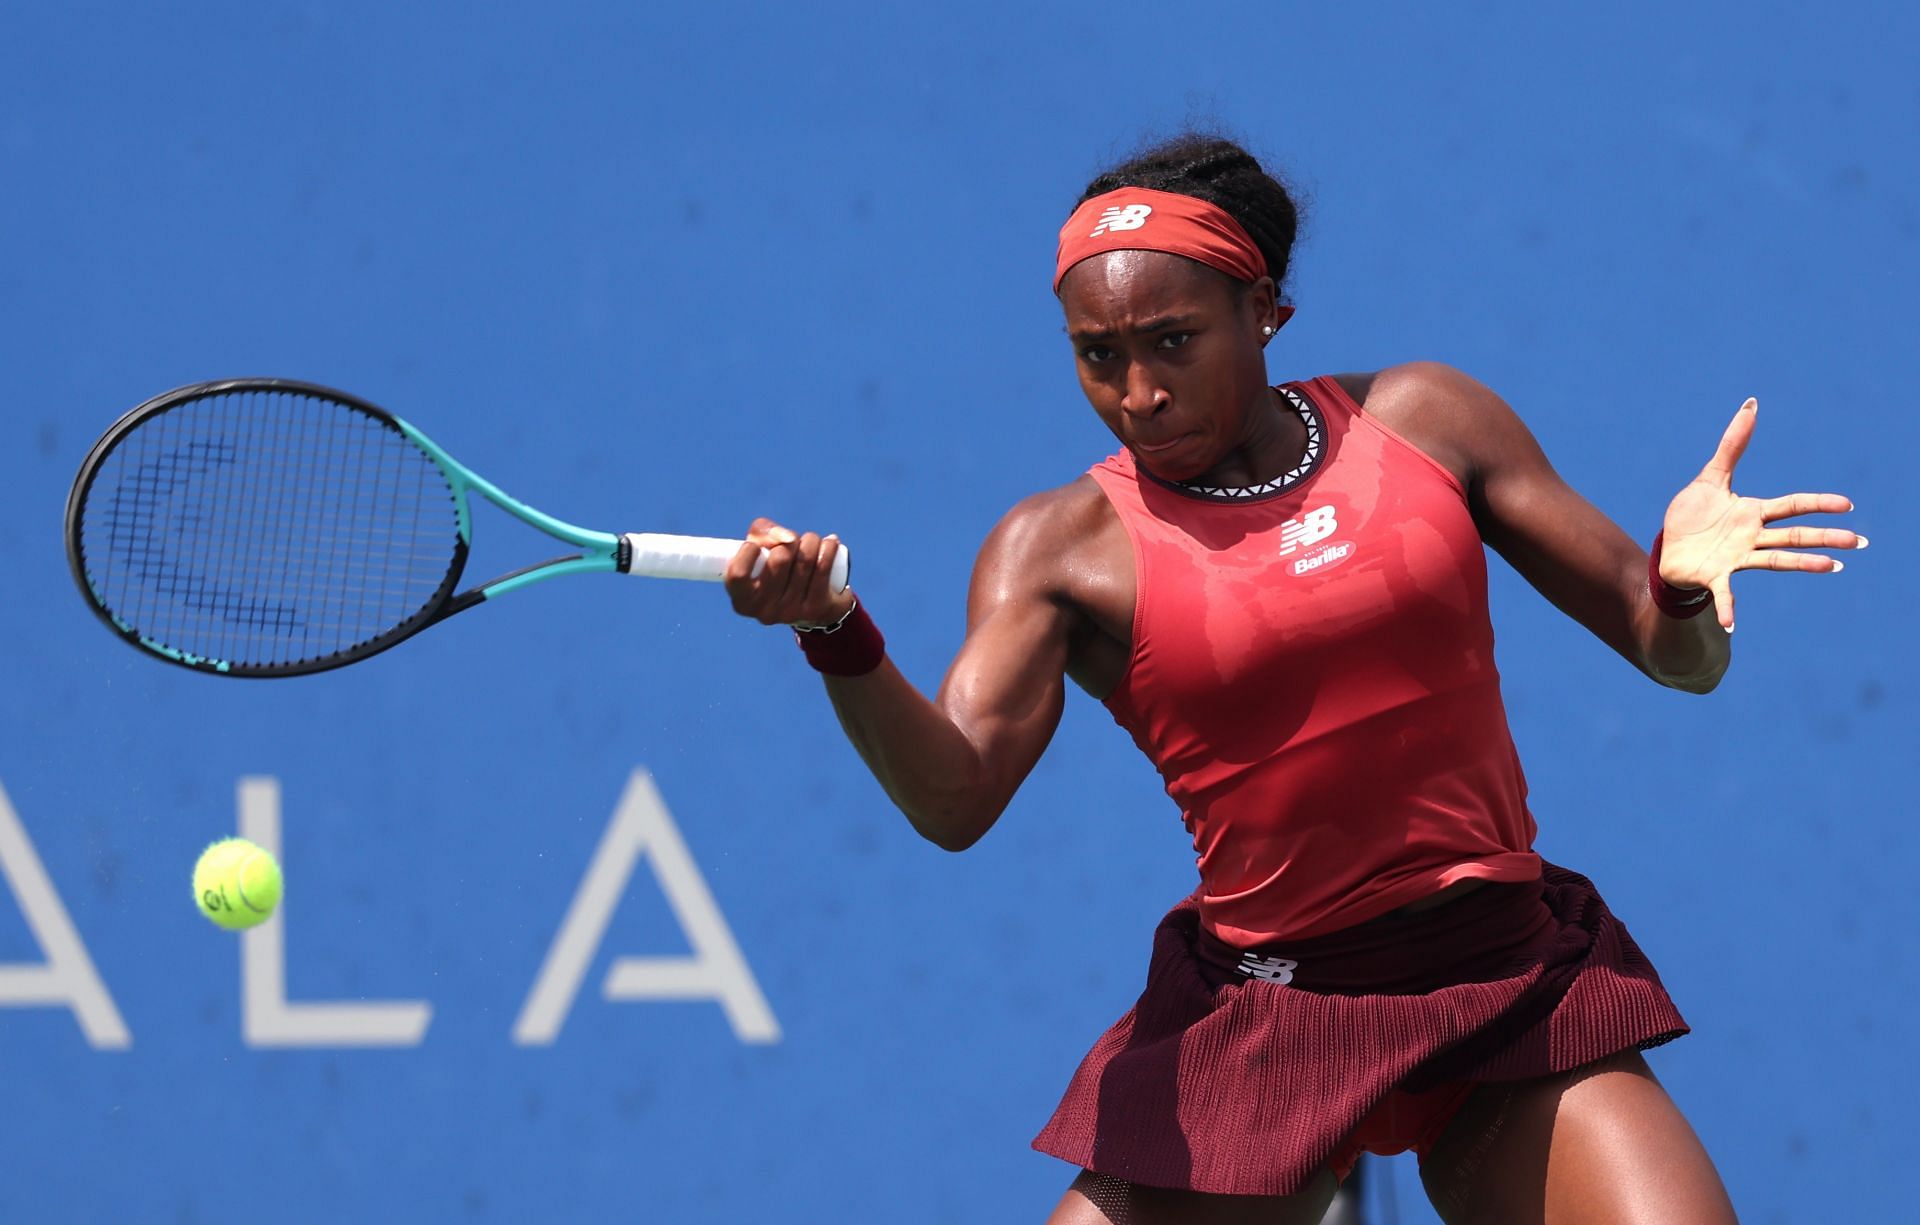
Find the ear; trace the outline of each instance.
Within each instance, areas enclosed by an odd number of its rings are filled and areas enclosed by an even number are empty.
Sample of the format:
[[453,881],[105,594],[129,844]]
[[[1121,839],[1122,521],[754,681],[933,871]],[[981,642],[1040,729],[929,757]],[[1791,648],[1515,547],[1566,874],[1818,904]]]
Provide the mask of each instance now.
[[1284,321],[1277,303],[1277,286],[1271,276],[1263,276],[1246,287],[1243,298],[1243,304],[1250,314],[1250,322],[1256,333],[1266,328],[1278,329]]

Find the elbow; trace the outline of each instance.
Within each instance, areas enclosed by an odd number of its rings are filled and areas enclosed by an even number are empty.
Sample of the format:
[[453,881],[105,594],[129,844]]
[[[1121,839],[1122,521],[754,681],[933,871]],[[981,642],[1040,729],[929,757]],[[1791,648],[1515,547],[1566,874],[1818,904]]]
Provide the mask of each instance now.
[[951,831],[932,832],[922,829],[921,834],[941,850],[956,854],[967,850],[979,841],[982,833],[955,833]]
[[1669,673],[1650,666],[1646,668],[1648,675],[1658,683],[1668,688],[1696,695],[1705,695],[1715,690],[1727,671],[1727,661],[1723,659],[1714,666],[1700,671],[1689,673]]
[[1704,695],[1712,692],[1718,685],[1725,671],[1721,671],[1707,675],[1669,680],[1665,682],[1669,687],[1691,694]]
[[1695,629],[1691,641],[1656,643],[1643,648],[1639,656],[1641,669],[1652,679],[1666,687],[1698,695],[1710,694],[1719,684],[1731,664],[1731,650],[1727,634],[1708,618],[1706,626]]
[[984,805],[952,805],[932,811],[924,810],[917,811],[903,807],[903,811],[916,831],[925,839],[941,849],[953,853],[965,851],[980,841],[998,818],[1001,808]]
[[976,770],[936,783],[925,775],[912,778],[910,786],[887,786],[888,794],[917,833],[941,849],[955,854],[973,847],[993,826],[1011,798],[1011,791],[1003,792]]
[[980,841],[997,817],[997,813],[981,817],[958,815],[949,815],[935,821],[909,816],[920,835],[944,851],[958,853],[967,850]]

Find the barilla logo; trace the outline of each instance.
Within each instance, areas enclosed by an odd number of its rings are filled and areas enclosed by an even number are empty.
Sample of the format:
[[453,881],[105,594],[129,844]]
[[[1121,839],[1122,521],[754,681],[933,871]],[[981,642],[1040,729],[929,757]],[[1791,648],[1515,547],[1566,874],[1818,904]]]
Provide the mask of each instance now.
[[1108,207],[1102,213],[1096,226],[1088,236],[1095,237],[1107,232],[1140,229],[1153,210],[1151,206],[1142,204]]
[[1355,542],[1343,540],[1321,545],[1291,564],[1290,571],[1293,575],[1298,576],[1333,568],[1353,556],[1356,550]]

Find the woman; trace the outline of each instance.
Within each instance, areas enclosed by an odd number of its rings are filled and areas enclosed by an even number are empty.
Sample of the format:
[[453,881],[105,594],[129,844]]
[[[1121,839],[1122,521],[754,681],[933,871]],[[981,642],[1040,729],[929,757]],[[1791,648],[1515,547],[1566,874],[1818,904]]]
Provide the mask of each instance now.
[[1190,135],[1096,177],[1063,228],[1055,278],[1084,394],[1123,448],[1076,481],[1016,505],[985,541],[972,578],[967,638],[933,701],[899,675],[868,612],[825,581],[838,542],[757,519],[726,580],[735,610],[768,624],[793,624],[855,747],[920,834],[956,852],[985,834],[1050,741],[1069,677],[1107,705],[1160,770],[1194,837],[1201,885],[1162,922],[1141,1001],[1090,1052],[1036,1146],[1081,1166],[1052,1223],[1315,1222],[1360,1151],[1418,1151],[1428,1192],[1448,1222],[1731,1221],[1733,1211],[1707,1154],[1638,1052],[1687,1031],[1655,973],[1585,878],[1541,862],[1493,666],[1482,543],[1491,545],[1542,593],[1659,683],[1704,694],[1729,665],[1736,570],[1838,571],[1835,560],[1787,549],[1865,547],[1851,530],[1769,526],[1783,517],[1852,509],[1843,496],[1737,497],[1730,483],[1758,410],[1743,404],[1709,465],[1671,502],[1650,556],[1559,478],[1512,409],[1468,376],[1433,362],[1269,386],[1263,349],[1292,311],[1279,303],[1296,225],[1288,193],[1233,143]]

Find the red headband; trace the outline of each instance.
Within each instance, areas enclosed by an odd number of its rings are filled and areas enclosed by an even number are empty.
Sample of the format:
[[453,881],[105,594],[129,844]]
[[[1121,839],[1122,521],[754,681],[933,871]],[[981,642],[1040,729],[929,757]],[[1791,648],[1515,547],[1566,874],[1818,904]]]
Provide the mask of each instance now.
[[1269,274],[1265,257],[1241,225],[1220,207],[1194,197],[1128,186],[1090,199],[1076,209],[1060,231],[1054,291],[1071,267],[1090,256],[1116,250],[1154,250],[1185,256],[1217,269],[1241,281],[1251,282]]

